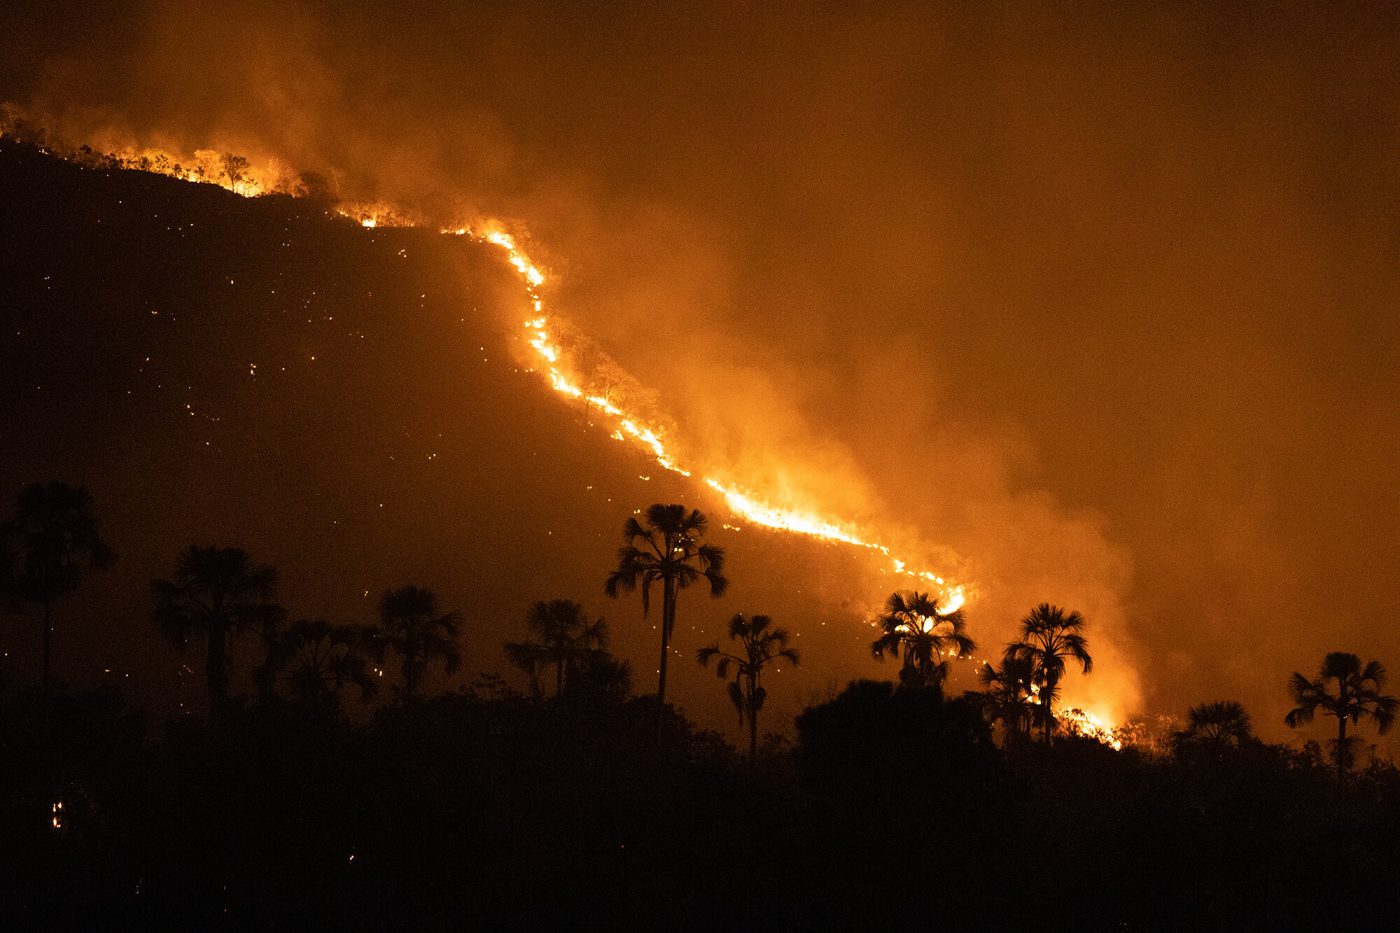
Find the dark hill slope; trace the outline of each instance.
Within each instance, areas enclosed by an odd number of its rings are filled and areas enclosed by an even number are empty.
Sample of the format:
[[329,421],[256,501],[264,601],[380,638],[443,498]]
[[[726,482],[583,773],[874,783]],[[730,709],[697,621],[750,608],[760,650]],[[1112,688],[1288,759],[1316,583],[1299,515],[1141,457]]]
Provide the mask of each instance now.
[[[696,594],[683,610],[675,698],[709,717],[731,716],[720,689],[689,660],[695,648],[719,635],[729,613],[766,611],[801,633],[808,662],[795,678],[773,688],[775,713],[790,712],[810,689],[871,669],[863,648],[870,636],[841,604],[872,600],[868,561],[847,551],[770,533],[722,530],[723,505],[590,426],[585,413],[564,405],[513,357],[526,304],[517,279],[494,248],[418,230],[363,228],[282,196],[244,200],[221,189],[142,173],[83,169],[16,146],[0,146],[0,387],[1,491],[7,500],[27,480],[62,479],[90,486],[120,562],[59,608],[56,671],[78,686],[118,677],[152,710],[198,700],[201,687],[157,638],[145,617],[148,585],[189,542],[236,544],[282,569],[284,601],[296,615],[368,621],[382,589],[411,581],[429,585],[470,619],[469,655],[462,678],[505,667],[498,644],[518,636],[523,609],[535,599],[570,596],[612,619],[619,653],[632,659],[642,691],[652,685],[653,635],[634,600],[612,603],[600,594],[624,517],[654,500],[691,500],[715,519],[713,539],[731,550],[733,594],[717,604]],[[31,615],[3,620],[5,675],[13,686],[30,682],[38,637]]]

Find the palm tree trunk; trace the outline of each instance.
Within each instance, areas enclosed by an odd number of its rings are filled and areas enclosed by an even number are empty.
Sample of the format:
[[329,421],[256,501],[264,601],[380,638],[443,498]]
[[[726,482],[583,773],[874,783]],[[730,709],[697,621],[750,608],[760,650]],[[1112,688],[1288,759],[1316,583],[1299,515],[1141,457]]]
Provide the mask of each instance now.
[[556,661],[556,698],[560,696],[562,692],[563,679],[564,661],[561,659]]
[[1338,732],[1337,761],[1339,789],[1344,787],[1346,776],[1346,716],[1338,716],[1339,727]]
[[44,602],[42,654],[42,694],[45,699],[49,696],[50,688],[51,635],[52,631],[51,620],[51,599],[46,598]]
[[263,631],[263,638],[265,653],[264,662],[265,676],[258,676],[257,670],[254,671],[259,702],[265,704],[270,703],[274,690],[275,675],[274,671],[275,653],[276,649],[273,637],[269,632]]
[[750,741],[749,757],[751,766],[756,763],[757,736],[757,712],[755,708],[753,690],[753,685],[751,682],[749,695],[748,710]]
[[664,583],[663,597],[662,640],[659,667],[658,694],[658,707],[664,707],[669,646],[675,610],[676,593],[673,580],[668,578]]
[[667,578],[664,582],[663,596],[662,641],[658,674],[657,745],[659,750],[664,744],[665,707],[665,692],[669,644],[674,616],[676,593],[673,579]]
[[211,723],[221,719],[228,692],[226,650],[226,636],[222,629],[214,628],[209,631],[207,638],[206,669],[206,677],[209,696],[209,712]]

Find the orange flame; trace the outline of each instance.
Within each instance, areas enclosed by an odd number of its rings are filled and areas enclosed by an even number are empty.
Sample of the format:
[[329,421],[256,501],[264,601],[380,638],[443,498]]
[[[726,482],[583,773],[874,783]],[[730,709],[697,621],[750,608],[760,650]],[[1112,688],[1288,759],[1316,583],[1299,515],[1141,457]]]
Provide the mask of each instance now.
[[[525,281],[535,315],[524,322],[527,343],[542,364],[543,371],[553,389],[567,397],[583,400],[614,420],[614,437],[630,438],[648,451],[661,467],[689,478],[695,473],[683,466],[664,440],[664,429],[646,426],[636,415],[630,415],[605,397],[590,394],[565,372],[565,352],[551,333],[539,290],[545,281],[545,276],[509,234],[495,229],[479,235],[467,227],[443,232],[470,236],[505,249],[509,262]],[[894,557],[890,548],[858,529],[811,512],[778,506],[765,501],[740,485],[703,473],[700,480],[722,496],[730,510],[759,526],[851,545],[878,553],[889,559],[891,571],[937,589],[944,601],[944,612],[952,612],[963,606],[967,597],[963,586],[949,583],[940,575],[929,570],[909,570],[905,560]]]
[[[565,397],[585,402],[612,422],[611,436],[634,443],[648,453],[661,467],[686,477],[696,475],[694,467],[685,466],[668,442],[666,430],[634,412],[629,412],[607,397],[586,391],[553,331],[540,291],[546,280],[545,274],[498,223],[488,223],[479,231],[467,225],[440,229],[445,234],[464,236],[499,247],[524,282],[535,314],[523,323],[525,341],[538,360],[552,389]],[[938,592],[948,613],[963,606],[968,596],[963,585],[950,583],[932,570],[913,570],[887,546],[853,524],[840,522],[816,513],[773,504],[739,483],[702,473],[697,478],[721,496],[731,511],[760,526],[845,544],[874,552],[887,559],[889,571]],[[259,164],[211,149],[197,150],[192,158],[182,157],[160,148],[115,148],[105,156],[76,156],[77,149],[67,155],[79,161],[100,159],[107,165],[162,174],[187,181],[216,184],[240,196],[251,197],[274,192],[296,193],[295,175],[283,164],[271,160]],[[419,224],[415,219],[387,204],[347,202],[339,205],[336,212],[368,229]],[[0,136],[5,132],[5,121],[0,119]]]
[[1094,713],[1078,709],[1059,710],[1056,715],[1063,729],[1071,733],[1093,739],[1117,751],[1122,751],[1123,741],[1116,728]]

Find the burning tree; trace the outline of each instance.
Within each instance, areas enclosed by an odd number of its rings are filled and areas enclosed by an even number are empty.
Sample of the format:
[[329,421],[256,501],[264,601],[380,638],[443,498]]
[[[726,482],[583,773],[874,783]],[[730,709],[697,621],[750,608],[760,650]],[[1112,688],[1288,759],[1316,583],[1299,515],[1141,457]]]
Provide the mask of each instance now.
[[882,633],[871,645],[872,656],[882,661],[886,654],[904,658],[899,678],[902,684],[940,688],[949,671],[949,658],[965,656],[976,650],[976,643],[966,634],[965,619],[961,608],[946,612],[939,597],[915,591],[897,591],[890,595],[876,621]]
[[1087,674],[1092,670],[1092,661],[1083,632],[1087,620],[1077,611],[1068,611],[1044,602],[1031,611],[1022,621],[1022,639],[1007,646],[1005,654],[1006,659],[1021,659],[1031,664],[1034,718],[1042,730],[1045,741],[1050,742],[1055,725],[1054,704],[1059,694],[1059,684],[1065,673],[1067,658],[1080,663],[1082,673]]
[[977,673],[985,689],[981,691],[970,691],[968,696],[977,702],[989,724],[1002,723],[1006,730],[1008,742],[1012,736],[1023,737],[1029,733],[1035,709],[1032,687],[1035,674],[1033,662],[1028,657],[1006,656],[999,668],[986,662]]
[[227,179],[230,190],[236,193],[242,193],[242,184],[247,177],[250,168],[248,159],[240,155],[225,152],[220,158],[220,166],[223,176]]

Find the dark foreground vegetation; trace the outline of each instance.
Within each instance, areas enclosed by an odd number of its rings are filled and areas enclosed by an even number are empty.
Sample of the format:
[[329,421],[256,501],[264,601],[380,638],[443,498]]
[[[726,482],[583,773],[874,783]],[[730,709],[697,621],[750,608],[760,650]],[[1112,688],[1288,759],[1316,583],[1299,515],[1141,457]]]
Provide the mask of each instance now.
[[[944,696],[948,658],[971,645],[960,610],[944,613],[927,594],[896,593],[886,602],[873,652],[903,657],[899,683],[859,681],[797,716],[795,741],[771,734],[758,743],[763,668],[799,657],[767,616],[733,617],[728,646],[701,648],[696,661],[717,666],[749,738],[745,755],[652,696],[633,696],[631,666],[609,653],[607,625],[567,599],[538,602],[528,613],[529,640],[504,644],[502,656],[528,676],[525,693],[492,675],[445,692],[426,687],[425,674],[457,668],[460,617],[420,586],[385,591],[375,626],[294,620],[276,603],[277,572],[235,548],[189,546],[151,587],[151,620],[177,650],[204,649],[205,714],[153,724],[114,690],[70,691],[43,677],[36,686],[0,694],[0,922],[7,928],[495,929],[577,927],[843,929],[1352,929],[1384,923],[1396,904],[1384,881],[1400,870],[1400,774],[1387,762],[1356,771],[1358,739],[1345,726],[1372,719],[1385,730],[1396,711],[1380,664],[1330,653],[1314,681],[1295,673],[1293,723],[1323,712],[1339,720],[1332,756],[1310,743],[1302,753],[1258,741],[1239,703],[1202,703],[1170,740],[1116,749],[1068,729],[1053,700],[1068,661],[1090,669],[1084,618],[1044,604],[1034,609],[981,692]],[[51,483],[27,486],[0,530],[7,606],[47,630],[69,594],[114,559],[83,488]],[[703,544],[703,514],[658,504],[625,525],[618,574],[661,589],[664,620],[673,623],[680,591],[702,580],[723,590],[724,550]],[[263,659],[236,693],[230,647],[239,635],[261,644]]]
[[1185,742],[1160,757],[1069,736],[1000,750],[975,707],[931,689],[860,681],[800,716],[796,746],[770,739],[753,767],[716,737],[671,711],[658,749],[654,700],[591,694],[532,700],[491,682],[408,706],[385,706],[366,724],[279,697],[231,707],[218,726],[187,718],[154,730],[114,692],[54,693],[46,730],[38,691],[6,695],[0,708],[3,923],[8,928],[483,928],[612,926],[687,927],[1033,929],[1380,929],[1396,905],[1388,881],[1400,867],[1400,777],[1388,766],[1355,774],[1342,796],[1326,761],[1249,740]]

